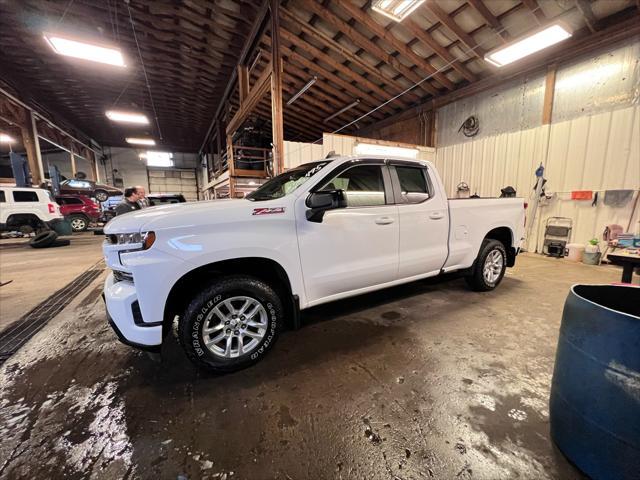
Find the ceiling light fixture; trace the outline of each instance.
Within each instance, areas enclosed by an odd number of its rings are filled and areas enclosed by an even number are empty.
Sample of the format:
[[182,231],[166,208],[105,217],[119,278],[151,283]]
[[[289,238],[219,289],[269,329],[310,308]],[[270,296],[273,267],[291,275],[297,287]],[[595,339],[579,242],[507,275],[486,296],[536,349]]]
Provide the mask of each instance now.
[[142,138],[128,137],[125,139],[127,143],[131,144],[152,146],[156,145],[156,144],[155,140],[148,138]]
[[14,143],[15,141],[15,139],[9,135],[2,133],[0,133],[0,143]]
[[572,36],[572,32],[565,24],[557,22],[511,43],[501,47],[486,54],[484,58],[487,62],[499,67],[509,64],[560,42]]
[[136,113],[110,110],[105,112],[106,116],[111,120],[116,122],[129,123],[148,125],[149,121],[146,115],[140,113]]
[[115,48],[97,45],[78,41],[53,35],[46,34],[43,36],[55,52],[62,55],[102,63],[114,66],[122,67],[126,67],[121,51]]
[[372,5],[372,9],[377,12],[382,14],[395,21],[400,22],[422,4],[426,0],[375,0]]
[[338,116],[352,108],[356,106],[360,103],[359,99],[346,106],[341,109],[323,120],[323,123],[327,123],[334,118]]
[[366,143],[357,143],[354,149],[354,153],[361,155],[370,155],[391,156],[407,158],[416,159],[419,152],[418,149],[414,148],[399,147]]
[[295,94],[287,101],[287,105],[291,105],[293,103],[308,90],[311,86],[315,84],[317,80],[317,76],[315,76],[306,84]]

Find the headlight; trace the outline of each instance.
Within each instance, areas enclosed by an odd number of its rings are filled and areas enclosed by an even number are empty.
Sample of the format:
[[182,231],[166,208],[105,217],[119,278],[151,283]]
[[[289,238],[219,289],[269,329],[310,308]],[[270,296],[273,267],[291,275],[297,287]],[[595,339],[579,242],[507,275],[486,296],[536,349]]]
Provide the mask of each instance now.
[[129,233],[113,234],[107,235],[107,239],[111,244],[124,245],[142,244],[142,250],[146,250],[150,248],[155,241],[156,237],[154,232],[150,231],[151,232],[141,232]]

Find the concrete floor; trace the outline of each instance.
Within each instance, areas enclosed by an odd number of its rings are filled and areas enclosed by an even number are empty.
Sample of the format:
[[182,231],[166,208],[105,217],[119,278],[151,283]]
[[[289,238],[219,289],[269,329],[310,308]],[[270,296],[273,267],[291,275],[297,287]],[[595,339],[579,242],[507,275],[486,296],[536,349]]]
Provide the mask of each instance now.
[[39,249],[34,249],[28,245],[28,239],[18,239],[0,240],[0,281],[5,282],[12,280],[10,284],[0,287],[0,332],[56,291],[61,288],[102,258],[101,246],[104,240],[104,235],[94,235],[90,232],[83,232],[67,237],[71,241],[71,245],[62,247]]
[[594,283],[618,281],[620,270],[610,267],[594,267],[523,254],[495,293],[470,293],[460,278],[424,281],[312,309],[303,314],[304,328],[283,334],[273,351],[260,364],[238,373],[217,377],[194,370],[171,338],[160,364],[118,342],[106,322],[100,295],[101,277],[0,368],[0,478],[21,478],[284,479],[415,479],[582,478],[549,440],[548,397],[562,307],[569,287],[576,282]]

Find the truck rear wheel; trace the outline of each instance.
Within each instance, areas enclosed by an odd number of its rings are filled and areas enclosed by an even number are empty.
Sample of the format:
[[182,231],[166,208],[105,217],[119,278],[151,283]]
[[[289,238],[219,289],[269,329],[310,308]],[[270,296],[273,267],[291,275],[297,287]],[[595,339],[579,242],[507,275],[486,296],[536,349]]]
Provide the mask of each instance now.
[[472,273],[464,278],[466,282],[474,291],[487,291],[495,289],[502,279],[505,273],[507,256],[505,248],[503,244],[497,240],[485,239],[482,244],[480,251],[472,269]]
[[199,367],[218,373],[227,373],[245,368],[261,360],[273,346],[284,324],[282,302],[272,288],[266,283],[256,278],[247,276],[228,276],[220,279],[196,296],[188,306],[178,325],[178,334],[179,340],[189,359]]

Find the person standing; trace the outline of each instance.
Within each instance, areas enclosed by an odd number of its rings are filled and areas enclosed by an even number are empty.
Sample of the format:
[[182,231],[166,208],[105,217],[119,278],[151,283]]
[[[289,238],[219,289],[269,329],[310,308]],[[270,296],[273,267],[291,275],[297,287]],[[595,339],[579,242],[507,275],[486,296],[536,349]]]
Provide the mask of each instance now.
[[150,206],[149,202],[146,196],[146,191],[144,187],[139,185],[134,187],[138,193],[139,198],[137,202],[139,204],[140,208],[145,208]]
[[139,194],[136,187],[125,188],[124,194],[124,198],[115,208],[115,212],[116,216],[124,214],[132,211],[142,209],[138,202],[139,198]]

